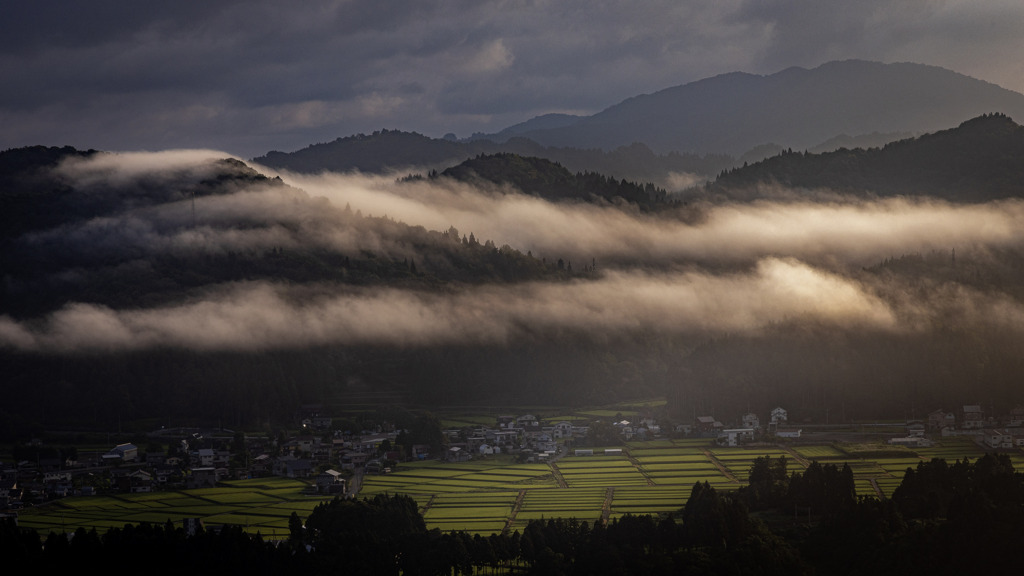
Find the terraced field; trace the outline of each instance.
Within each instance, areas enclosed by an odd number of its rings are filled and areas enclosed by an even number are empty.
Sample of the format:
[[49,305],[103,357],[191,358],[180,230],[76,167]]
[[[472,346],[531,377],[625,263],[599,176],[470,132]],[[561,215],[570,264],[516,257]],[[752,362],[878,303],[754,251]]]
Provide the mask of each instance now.
[[159,493],[71,498],[64,499],[47,506],[24,510],[19,516],[19,525],[46,533],[52,531],[73,530],[78,527],[95,528],[100,532],[129,523],[164,523],[168,521],[180,526],[184,518],[202,518],[206,524],[231,524],[243,526],[248,533],[259,533],[267,539],[285,538],[288,534],[288,519],[293,511],[305,518],[324,498],[303,496],[301,492],[307,485],[301,481],[283,478],[266,478],[262,479],[230,482],[223,487]]
[[[975,459],[985,451],[969,440],[953,437],[932,448],[887,452],[881,457],[854,457],[839,444],[714,448],[707,439],[653,441],[628,443],[620,453],[612,455],[570,456],[552,463],[514,464],[507,456],[463,463],[424,462],[402,463],[392,474],[365,476],[360,495],[366,498],[380,493],[407,494],[417,501],[429,528],[460,530],[484,535],[507,529],[522,529],[531,519],[569,517],[587,521],[608,520],[627,514],[667,513],[683,507],[694,483],[707,482],[725,491],[745,484],[756,457],[787,458],[789,472],[799,472],[811,461],[838,465],[849,464],[853,470],[857,495],[890,497],[907,470],[930,458]],[[286,538],[288,518],[293,511],[303,518],[324,498],[302,496],[306,484],[297,480],[275,478],[226,483],[224,487],[176,492],[65,499],[49,506],[24,510],[19,523],[45,532],[80,527],[103,529],[136,522],[179,523],[183,518],[199,517],[209,524],[233,523],[269,538]],[[1024,469],[1024,452],[1010,456],[1016,468]],[[872,450],[858,446],[866,455]]]

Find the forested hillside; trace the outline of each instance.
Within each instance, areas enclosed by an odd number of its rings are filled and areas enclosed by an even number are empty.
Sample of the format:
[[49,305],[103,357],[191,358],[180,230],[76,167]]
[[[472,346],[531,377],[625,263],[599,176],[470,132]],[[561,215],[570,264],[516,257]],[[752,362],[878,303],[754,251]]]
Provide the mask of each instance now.
[[707,187],[708,192],[734,198],[749,198],[772,194],[772,187],[809,190],[823,189],[861,196],[924,196],[962,203],[1024,197],[1024,128],[1003,114],[990,114],[966,121],[954,128],[890,143],[880,148],[844,149],[818,154],[807,154],[789,150],[758,163],[726,171]]
[[432,172],[432,177],[446,177],[468,182],[486,182],[511,185],[516,190],[554,201],[570,200],[609,203],[628,203],[645,210],[653,210],[670,203],[666,191],[650,183],[641,184],[624,180],[619,181],[604,175],[590,172],[573,174],[559,164],[541,158],[521,156],[505,153],[490,155],[481,155],[445,170],[439,174]]

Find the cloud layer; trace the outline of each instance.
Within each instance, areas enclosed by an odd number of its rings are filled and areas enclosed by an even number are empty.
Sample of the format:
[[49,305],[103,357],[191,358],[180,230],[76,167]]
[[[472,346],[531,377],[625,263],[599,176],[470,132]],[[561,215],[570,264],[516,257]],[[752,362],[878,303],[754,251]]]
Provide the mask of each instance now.
[[117,311],[96,305],[72,304],[38,322],[19,323],[0,316],[0,343],[22,350],[55,352],[120,351],[168,347],[202,350],[251,350],[333,344],[381,344],[401,346],[433,346],[455,344],[506,344],[517,338],[596,332],[621,337],[635,331],[678,334],[746,332],[784,321],[805,321],[888,330],[896,328],[894,317],[885,304],[850,281],[792,261],[766,259],[750,273],[716,276],[699,273],[651,274],[610,272],[597,281],[466,288],[445,295],[390,289],[348,291],[321,287],[313,291],[263,283],[221,287],[204,300],[154,309]]
[[[908,199],[874,201],[768,202],[700,206],[656,216],[588,204],[555,204],[508,189],[484,190],[444,180],[401,183],[389,178],[354,175],[284,176],[288,186],[264,182],[197,198],[194,226],[189,199],[183,196],[140,208],[127,201],[119,212],[23,237],[18,245],[80,261],[140,261],[159,255],[218,254],[272,249],[317,250],[356,255],[369,251],[382,257],[427,259],[397,233],[399,220],[439,231],[452,227],[541,258],[577,260],[577,267],[597,263],[598,274],[573,281],[491,285],[451,285],[442,290],[357,287],[320,282],[304,286],[256,281],[209,286],[177,303],[147,308],[117,310],[76,301],[42,317],[18,320],[0,315],[0,347],[25,351],[66,353],[147,349],[164,346],[202,350],[255,350],[327,344],[380,344],[406,347],[472,343],[505,344],[528,338],[585,337],[625,337],[632,333],[709,336],[740,333],[755,334],[772,325],[807,322],[847,330],[914,332],[930,330],[940,323],[1024,329],[1024,307],[1012,295],[962,285],[956,281],[889,278],[862,270],[888,257],[932,252],[982,260],[992,251],[1019,252],[1024,236],[1024,202],[1008,201],[969,206]],[[203,150],[152,154],[103,155],[62,165],[56,171],[89,194],[127,194],[135,186],[177,190],[213,174],[215,153]],[[57,272],[69,276],[90,274],[87,266]]]
[[1008,55],[1024,53],[1024,6],[1012,1],[920,0],[893,2],[718,0],[634,2],[441,2],[433,0],[409,3],[318,0],[294,6],[268,1],[217,0],[190,7],[139,6],[123,0],[84,5],[45,1],[9,5],[0,21],[0,73],[14,88],[0,92],[0,147],[45,144],[124,150],[214,146],[251,158],[272,149],[293,150],[317,141],[384,128],[414,130],[431,135],[495,130],[546,112],[592,113],[632,96],[730,71],[772,73],[794,65],[811,67],[829,60],[855,58],[885,61],[912,61],[942,66],[1024,92],[1024,63]]

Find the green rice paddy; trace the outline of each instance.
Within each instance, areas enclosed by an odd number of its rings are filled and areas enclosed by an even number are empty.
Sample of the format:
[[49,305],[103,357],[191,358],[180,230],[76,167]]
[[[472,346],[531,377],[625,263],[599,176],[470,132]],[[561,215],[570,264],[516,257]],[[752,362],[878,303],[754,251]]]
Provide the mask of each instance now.
[[[729,448],[712,446],[707,439],[630,442],[616,455],[569,456],[552,463],[515,463],[506,457],[459,463],[429,461],[400,464],[391,474],[364,476],[360,497],[384,493],[409,495],[418,503],[429,528],[487,534],[507,529],[521,529],[532,519],[571,517],[590,522],[618,518],[625,514],[656,514],[673,512],[684,506],[693,484],[705,481],[724,491],[743,486],[757,457],[786,458],[789,472],[801,472],[809,461],[852,467],[858,496],[890,497],[908,469],[933,458],[958,459],[979,457],[986,452],[968,439],[943,439],[935,447],[887,452],[879,456],[855,457],[856,453],[871,454],[867,448],[828,444]],[[303,519],[325,498],[303,496],[304,481],[280,478],[234,481],[216,488],[144,494],[66,498],[43,507],[25,509],[19,516],[20,525],[44,532],[73,530],[79,526],[102,531],[129,523],[176,523],[186,518],[201,518],[208,524],[233,524],[269,539],[287,538],[289,517],[293,511]],[[1015,467],[1024,468],[1024,453],[1011,455]]]

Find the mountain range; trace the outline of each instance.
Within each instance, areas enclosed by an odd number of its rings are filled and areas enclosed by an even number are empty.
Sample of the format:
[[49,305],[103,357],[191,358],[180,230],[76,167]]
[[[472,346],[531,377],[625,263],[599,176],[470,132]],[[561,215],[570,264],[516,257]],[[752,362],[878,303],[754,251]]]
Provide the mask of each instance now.
[[451,134],[441,139],[393,130],[341,138],[288,153],[275,150],[253,160],[261,165],[313,174],[324,170],[379,173],[425,169],[441,170],[479,154],[509,153],[546,158],[561,163],[572,171],[598,172],[620,178],[648,181],[672,191],[705,182],[724,170],[763,159],[786,149],[826,152],[842,148],[877,148],[889,142],[948,128],[985,113],[1000,113],[1024,120],[1024,95],[938,67],[907,63],[891,64],[853,60],[828,63],[813,69],[791,68],[766,76],[737,72],[709,78],[649,94],[636,96],[589,116],[547,114],[490,134],[476,134],[460,141]]
[[[819,113],[837,118],[805,141],[831,141],[840,148],[819,153],[761,145],[762,161],[713,154],[679,153],[641,142],[609,150],[554,147],[521,137],[596,126],[591,118],[549,117],[510,129],[507,141],[434,139],[406,132],[383,131],[260,158],[260,164],[292,168],[276,177],[244,162],[205,151],[115,154],[69,148],[28,147],[0,152],[0,392],[0,437],[37,422],[78,427],[115,422],[194,419],[242,427],[287,419],[304,402],[342,407],[368,392],[391,403],[597,403],[662,395],[678,419],[705,412],[722,418],[784,404],[801,420],[819,423],[840,412],[851,418],[886,417],[984,399],[1006,406],[1024,402],[1019,385],[1024,346],[1024,254],[1015,235],[1024,220],[1024,129],[1011,118],[1018,95],[932,67],[847,62],[764,77],[732,75],[678,88],[678,95],[709,94],[724,86],[786,85],[762,112],[787,109],[796,86],[802,86],[807,131]],[[826,95],[883,77],[898,87],[893,70],[933,79],[934,101],[914,114],[884,111],[876,124],[856,101]],[[787,127],[770,118],[721,130],[724,137],[781,143]],[[692,179],[685,194],[633,174],[719,174]],[[984,92],[1004,99],[977,100],[985,113],[941,120],[966,111],[950,104]],[[740,90],[718,97],[720,112],[752,97]],[[874,86],[898,103],[922,93]],[[675,122],[658,115],[632,127],[656,130]],[[627,118],[629,100],[610,117]],[[930,122],[942,122],[936,131],[919,132]]]
[[477,137],[499,139],[510,134],[531,139],[545,146],[611,149],[641,141],[656,152],[723,153],[738,156],[756,146],[772,143],[801,151],[843,134],[852,136],[899,132],[923,133],[938,130],[985,113],[1000,112],[1015,118],[1024,118],[1024,95],[943,68],[911,63],[887,64],[856,60],[830,62],[813,69],[794,67],[769,75],[730,73],[630,98],[595,114],[578,118],[560,117],[561,125],[545,125],[532,121],[497,134]]

